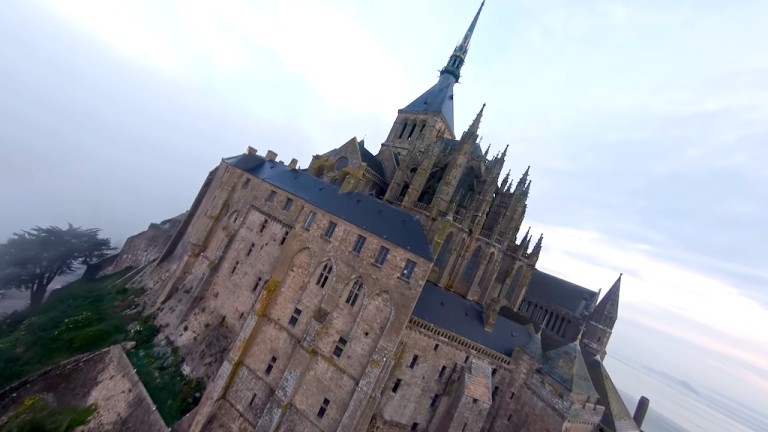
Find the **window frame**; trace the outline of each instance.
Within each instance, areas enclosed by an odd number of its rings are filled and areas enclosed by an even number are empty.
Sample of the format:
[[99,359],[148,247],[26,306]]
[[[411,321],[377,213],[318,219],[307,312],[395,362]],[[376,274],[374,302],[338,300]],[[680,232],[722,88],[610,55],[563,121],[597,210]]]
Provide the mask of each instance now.
[[283,211],[287,213],[291,210],[294,203],[294,201],[292,198],[288,197],[286,197],[286,200],[282,209]]
[[338,224],[333,221],[329,221],[329,222],[323,234],[323,238],[328,239],[326,240],[331,240],[338,226]]
[[317,214],[316,212],[310,210],[305,221],[304,225],[304,229],[308,230],[312,229],[311,228],[314,224]]
[[381,245],[374,260],[373,264],[379,267],[381,267],[385,264],[389,254],[390,250],[389,248],[383,245]]
[[277,196],[277,192],[275,190],[271,190],[267,197],[265,201],[268,204],[273,204],[275,201]]
[[400,273],[400,279],[406,282],[410,282],[414,275],[417,263],[411,259],[407,259]]
[[364,284],[361,280],[357,279],[353,284],[350,289],[349,293],[345,301],[345,303],[354,308],[358,299],[362,293],[364,288]]
[[367,239],[368,238],[360,234],[359,233],[353,245],[352,250],[351,250],[353,254],[360,255],[366,243]]

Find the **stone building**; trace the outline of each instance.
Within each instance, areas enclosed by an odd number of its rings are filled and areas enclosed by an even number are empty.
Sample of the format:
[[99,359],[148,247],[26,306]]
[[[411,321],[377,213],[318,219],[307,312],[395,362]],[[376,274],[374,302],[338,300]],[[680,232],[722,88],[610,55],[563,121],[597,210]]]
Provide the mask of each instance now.
[[185,372],[206,379],[209,386],[191,422],[193,431],[595,431],[639,431],[602,364],[618,311],[620,277],[600,302],[598,293],[535,269],[543,246],[543,236],[534,239],[529,230],[518,241],[531,187],[527,168],[516,183],[501,175],[508,149],[491,156],[480,147],[479,131],[485,105],[463,133],[456,134],[453,111],[453,87],[458,81],[483,5],[454,50],[435,85],[398,112],[391,130],[375,157],[357,138],[314,158],[306,170],[299,169],[295,158],[286,165],[270,150],[263,156],[250,146],[245,154],[226,158],[207,176],[185,219],[155,263],[132,282],[149,288],[145,301],[156,311],[156,321],[185,358]]

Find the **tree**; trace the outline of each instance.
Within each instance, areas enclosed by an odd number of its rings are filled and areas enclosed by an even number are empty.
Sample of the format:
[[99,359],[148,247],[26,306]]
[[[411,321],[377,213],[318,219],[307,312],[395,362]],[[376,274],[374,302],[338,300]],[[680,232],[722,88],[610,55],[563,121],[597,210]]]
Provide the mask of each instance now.
[[4,243],[0,244],[0,289],[4,288],[26,290],[30,290],[30,307],[35,308],[41,305],[49,286],[55,277],[72,272],[79,264],[86,265],[105,258],[115,248],[111,246],[111,239],[99,237],[101,230],[97,228],[85,229],[68,224],[67,229],[51,226],[44,228],[38,227],[15,233]]

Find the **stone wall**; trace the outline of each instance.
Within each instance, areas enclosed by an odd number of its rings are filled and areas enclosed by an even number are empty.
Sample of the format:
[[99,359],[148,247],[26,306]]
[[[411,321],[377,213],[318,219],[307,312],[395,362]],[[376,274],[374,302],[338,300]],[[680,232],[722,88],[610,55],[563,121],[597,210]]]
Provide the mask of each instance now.
[[83,407],[96,404],[98,409],[85,426],[78,430],[85,432],[99,432],[103,431],[120,432],[160,432],[168,429],[135,372],[133,367],[120,346],[113,346],[106,349],[74,358],[32,376],[12,386],[0,393],[0,418],[13,411],[26,399],[35,395],[40,395],[46,398],[50,403],[58,405],[74,405]]

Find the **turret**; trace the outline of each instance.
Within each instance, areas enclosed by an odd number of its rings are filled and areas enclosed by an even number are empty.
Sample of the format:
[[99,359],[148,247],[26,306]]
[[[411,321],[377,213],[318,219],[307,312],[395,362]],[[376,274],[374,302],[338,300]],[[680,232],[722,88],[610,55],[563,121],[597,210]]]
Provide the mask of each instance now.
[[604,360],[607,350],[607,346],[611,336],[613,328],[617,319],[622,274],[621,273],[612,286],[591,312],[585,326],[584,336],[582,340],[583,344],[588,351]]

